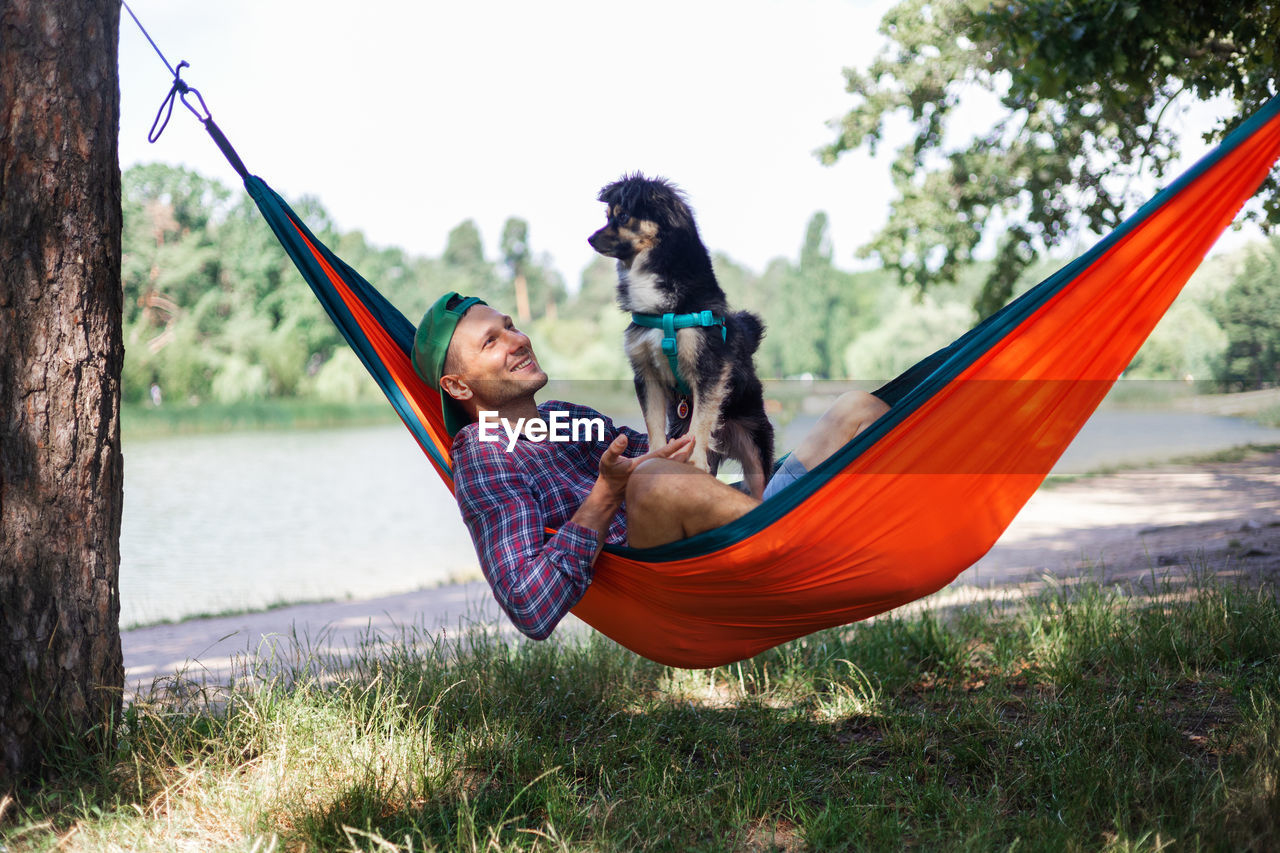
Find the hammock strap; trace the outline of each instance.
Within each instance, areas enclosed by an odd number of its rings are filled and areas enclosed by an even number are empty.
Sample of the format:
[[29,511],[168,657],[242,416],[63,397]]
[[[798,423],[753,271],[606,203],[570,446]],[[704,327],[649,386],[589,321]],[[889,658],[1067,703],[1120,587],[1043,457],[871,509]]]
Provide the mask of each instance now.
[[250,176],[240,157],[231,145],[223,133],[210,116],[202,121],[206,130],[225,157],[241,178],[245,181],[249,180]]
[[722,340],[727,340],[727,327],[724,317],[715,315],[710,309],[698,312],[676,314],[672,313],[652,314],[632,313],[632,321],[638,326],[663,329],[662,350],[667,357],[675,380],[678,392],[687,396],[692,392],[679,371],[676,329],[720,326]]

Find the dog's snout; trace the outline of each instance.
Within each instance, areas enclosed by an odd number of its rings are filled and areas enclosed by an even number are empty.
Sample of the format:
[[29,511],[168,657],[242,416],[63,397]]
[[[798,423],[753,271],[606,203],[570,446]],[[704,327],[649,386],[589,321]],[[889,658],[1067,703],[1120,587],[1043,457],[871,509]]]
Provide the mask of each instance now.
[[614,234],[611,233],[607,227],[599,230],[592,234],[588,239],[589,245],[597,252],[603,255],[612,256],[616,253],[620,242]]

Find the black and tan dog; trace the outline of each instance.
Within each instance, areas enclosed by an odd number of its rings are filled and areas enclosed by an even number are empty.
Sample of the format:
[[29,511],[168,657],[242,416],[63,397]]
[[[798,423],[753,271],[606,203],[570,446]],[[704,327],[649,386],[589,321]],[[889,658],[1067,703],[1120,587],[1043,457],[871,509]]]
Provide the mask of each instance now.
[[746,485],[755,497],[760,497],[773,462],[774,432],[764,410],[762,386],[754,371],[753,356],[765,330],[759,317],[746,311],[730,312],[688,205],[681,191],[667,180],[634,174],[603,187],[597,199],[607,205],[607,224],[588,238],[593,250],[618,260],[618,303],[634,320],[625,333],[626,348],[652,449],[688,431],[696,437],[692,463],[714,475],[722,458],[736,458],[742,465]]

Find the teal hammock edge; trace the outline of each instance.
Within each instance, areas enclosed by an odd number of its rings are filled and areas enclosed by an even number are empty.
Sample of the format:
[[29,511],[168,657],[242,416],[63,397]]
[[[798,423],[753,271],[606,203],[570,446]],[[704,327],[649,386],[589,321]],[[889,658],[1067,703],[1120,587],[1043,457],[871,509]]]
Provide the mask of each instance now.
[[245,181],[245,187],[286,252],[345,339],[387,398],[417,442],[442,472],[451,473],[450,464],[440,453],[400,388],[377,354],[373,346],[305,241],[310,242],[339,275],[363,305],[403,351],[410,354],[416,328],[398,309],[359,274],[318,240],[284,200],[259,177],[252,176]]

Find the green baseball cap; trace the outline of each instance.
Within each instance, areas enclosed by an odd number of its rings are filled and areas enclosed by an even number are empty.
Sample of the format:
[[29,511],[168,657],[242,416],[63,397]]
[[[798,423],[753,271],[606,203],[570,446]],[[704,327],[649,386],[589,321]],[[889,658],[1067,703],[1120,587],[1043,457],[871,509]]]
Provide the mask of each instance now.
[[457,324],[472,306],[487,303],[475,297],[463,297],[455,292],[449,292],[440,297],[428,310],[417,327],[412,353],[412,360],[415,370],[421,378],[431,386],[440,390],[445,427],[451,437],[471,422],[471,418],[458,402],[440,387],[447,351]]

